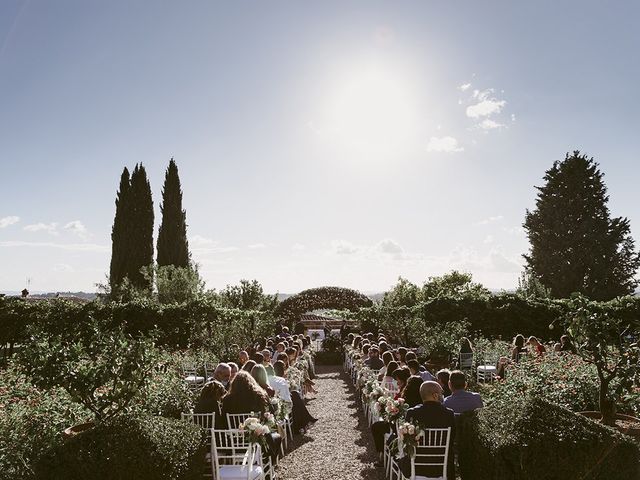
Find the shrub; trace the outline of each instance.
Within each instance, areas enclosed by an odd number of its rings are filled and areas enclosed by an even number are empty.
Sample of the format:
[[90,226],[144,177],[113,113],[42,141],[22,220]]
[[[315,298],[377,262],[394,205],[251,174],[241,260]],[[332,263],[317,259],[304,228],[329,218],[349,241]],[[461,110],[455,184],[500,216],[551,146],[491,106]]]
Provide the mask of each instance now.
[[459,460],[462,479],[484,480],[529,479],[542,480],[561,479],[566,480],[589,479],[626,480],[639,477],[639,447],[630,439],[611,429],[554,404],[533,396],[520,396],[501,402],[497,402],[479,411],[461,417],[459,433]]
[[11,366],[0,374],[0,480],[24,480],[34,478],[33,465],[44,451],[62,442],[62,432],[64,428],[83,421],[90,414],[71,400],[66,392],[61,389],[41,390],[34,386],[15,367]]
[[192,424],[179,420],[139,414],[135,415],[120,415],[97,425],[93,428],[78,435],[46,453],[41,459],[36,468],[39,479],[46,480],[123,480],[127,479],[146,480],[183,480],[200,479],[203,473],[205,437],[203,430]]

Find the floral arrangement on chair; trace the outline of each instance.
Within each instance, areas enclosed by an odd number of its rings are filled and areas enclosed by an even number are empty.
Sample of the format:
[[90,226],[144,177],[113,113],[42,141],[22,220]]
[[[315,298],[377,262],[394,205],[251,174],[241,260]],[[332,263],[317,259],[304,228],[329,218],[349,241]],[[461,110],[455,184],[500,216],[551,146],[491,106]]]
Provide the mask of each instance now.
[[[245,438],[252,444],[258,444],[264,448],[266,448],[266,435],[270,433],[271,430],[268,425],[263,423],[256,417],[249,417],[240,425],[239,429],[244,432]],[[265,415],[273,415],[269,413]]]
[[390,449],[393,456],[400,457],[408,456],[410,457],[414,455],[420,438],[424,435],[424,430],[418,425],[408,422],[403,422],[398,424],[397,429],[398,437],[394,439],[390,445]]
[[377,401],[377,406],[378,412],[382,419],[390,423],[392,423],[404,417],[409,407],[405,402],[404,398],[400,398],[396,400],[389,396],[380,396]]

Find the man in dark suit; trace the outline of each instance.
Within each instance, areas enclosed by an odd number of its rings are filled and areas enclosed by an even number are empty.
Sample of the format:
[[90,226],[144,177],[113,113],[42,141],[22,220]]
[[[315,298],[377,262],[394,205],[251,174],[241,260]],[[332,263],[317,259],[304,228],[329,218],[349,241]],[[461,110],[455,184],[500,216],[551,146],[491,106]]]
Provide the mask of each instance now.
[[[455,471],[453,451],[453,444],[455,436],[455,420],[454,413],[451,409],[447,408],[442,405],[443,397],[443,391],[441,386],[437,382],[431,381],[422,382],[420,389],[420,393],[423,403],[408,410],[405,418],[407,422],[416,423],[425,429],[434,428],[446,428],[451,427],[451,436],[449,440],[449,453],[447,461],[447,479],[451,480],[455,479]],[[416,475],[434,478],[442,477],[442,467],[421,465],[416,467]],[[410,476],[410,464],[401,461],[400,466],[406,476]],[[425,459],[420,459],[419,462],[425,462]],[[405,472],[408,464],[409,471]]]

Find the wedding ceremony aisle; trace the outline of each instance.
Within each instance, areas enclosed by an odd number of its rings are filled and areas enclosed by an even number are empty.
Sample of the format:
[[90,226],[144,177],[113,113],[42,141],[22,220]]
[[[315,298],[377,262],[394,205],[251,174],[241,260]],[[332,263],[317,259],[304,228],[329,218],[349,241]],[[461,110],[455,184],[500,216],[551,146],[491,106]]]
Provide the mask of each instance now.
[[377,468],[373,465],[376,460],[374,445],[366,421],[356,408],[355,395],[348,375],[343,372],[342,366],[316,366],[317,377],[315,381],[318,392],[307,404],[312,415],[318,418],[318,422],[310,427],[306,434],[296,435],[290,452],[282,459],[278,468],[278,480],[323,479],[338,478],[342,480],[384,480],[385,476],[382,468]]

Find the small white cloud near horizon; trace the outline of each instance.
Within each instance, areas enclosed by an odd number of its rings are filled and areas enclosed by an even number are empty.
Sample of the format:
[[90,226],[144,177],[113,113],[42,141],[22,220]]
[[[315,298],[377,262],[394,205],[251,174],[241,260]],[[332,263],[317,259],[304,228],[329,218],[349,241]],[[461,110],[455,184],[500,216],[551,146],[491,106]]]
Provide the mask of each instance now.
[[468,90],[471,86],[471,83],[466,83],[459,86],[459,90],[463,91],[463,92]]
[[37,248],[52,248],[73,251],[98,252],[107,252],[111,251],[111,246],[85,243],[81,244],[68,244],[48,242],[11,241],[2,241],[0,244],[0,248],[18,248],[22,247]]
[[263,249],[267,247],[267,245],[263,243],[254,243],[256,244],[251,244],[246,247],[249,249],[253,249],[251,250],[259,249]]
[[446,136],[442,137],[431,137],[427,146],[427,152],[436,152],[451,153],[460,152],[464,151],[464,147],[459,144],[457,139],[451,136]]
[[73,267],[67,264],[63,263],[60,263],[53,265],[52,270],[59,273],[62,272],[74,272],[75,270]]
[[16,216],[9,216],[1,218],[0,219],[0,228],[5,228],[9,226],[13,225],[19,222],[20,221],[20,217]]
[[53,222],[46,224],[41,222],[36,224],[31,224],[24,227],[23,230],[31,232],[35,232],[44,231],[51,235],[55,236],[59,234],[57,230],[58,222]]
[[302,251],[306,249],[305,245],[299,243],[295,243],[292,247],[292,250],[297,251]]
[[234,246],[222,247],[218,241],[199,235],[188,236],[188,241],[191,252],[195,254],[201,255],[234,252],[240,249]]
[[333,240],[331,243],[332,251],[339,255],[351,255],[359,252],[360,248],[350,242],[343,240]]
[[74,220],[64,225],[63,229],[72,233],[80,238],[84,240],[88,239],[89,235],[88,231],[84,225],[80,220]]
[[378,243],[377,247],[380,252],[387,254],[397,255],[401,255],[404,251],[402,247],[395,241],[391,239],[385,239]]

